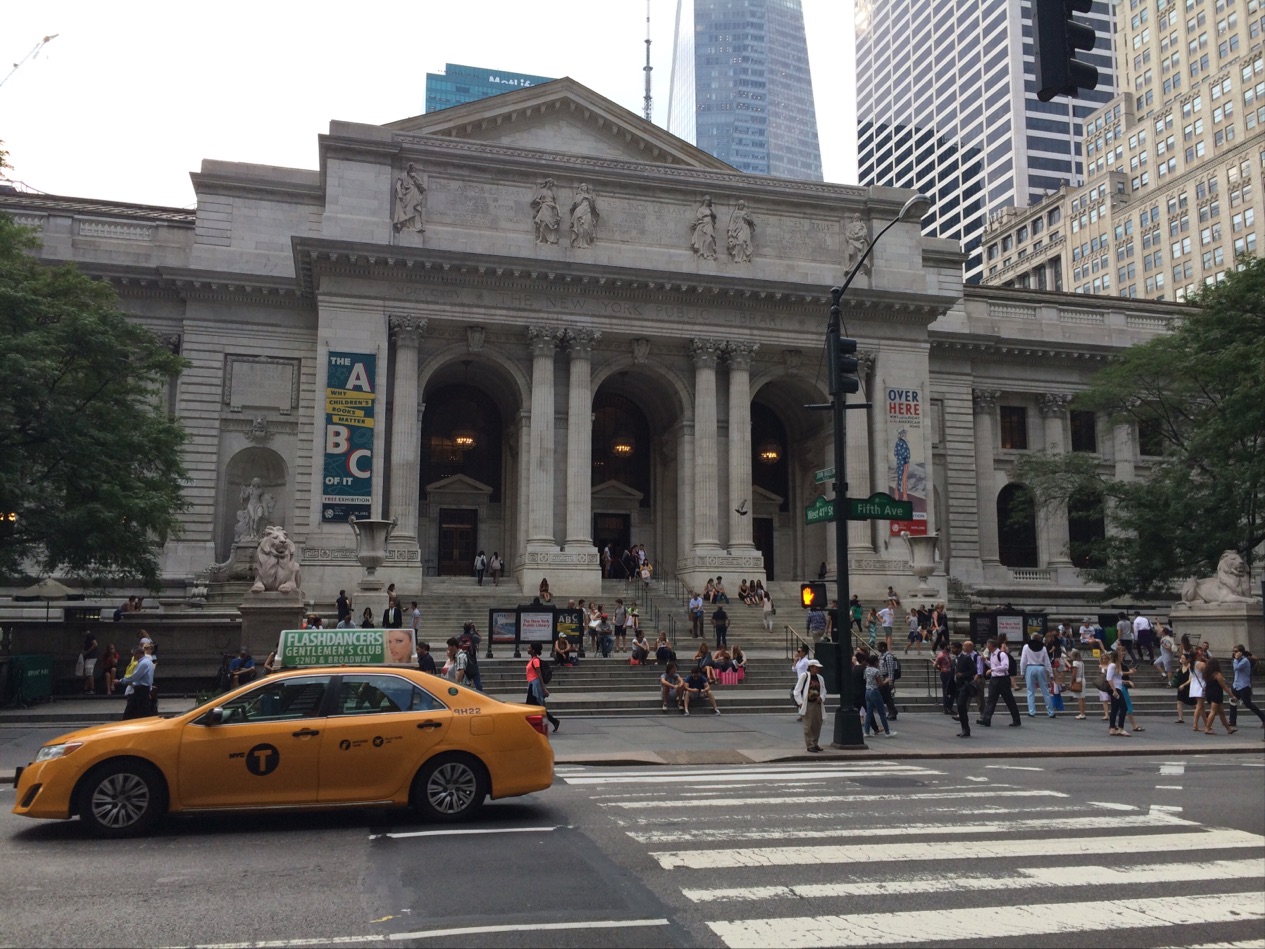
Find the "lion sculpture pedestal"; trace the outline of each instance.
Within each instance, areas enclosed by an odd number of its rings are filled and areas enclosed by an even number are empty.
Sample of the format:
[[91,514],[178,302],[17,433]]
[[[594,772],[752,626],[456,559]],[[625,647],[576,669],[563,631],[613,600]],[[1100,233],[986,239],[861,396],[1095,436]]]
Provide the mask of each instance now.
[[1170,617],[1175,633],[1189,635],[1192,643],[1207,641],[1217,657],[1227,658],[1235,644],[1242,643],[1255,655],[1265,655],[1265,618],[1262,614],[1261,600],[1253,597],[1246,569],[1237,553],[1228,551],[1222,554],[1215,577],[1188,580],[1183,589],[1183,601],[1173,607]]
[[281,527],[268,527],[255,553],[254,583],[238,610],[242,618],[242,643],[260,663],[276,648],[281,630],[300,628],[304,612],[300,565],[297,560],[297,549]]

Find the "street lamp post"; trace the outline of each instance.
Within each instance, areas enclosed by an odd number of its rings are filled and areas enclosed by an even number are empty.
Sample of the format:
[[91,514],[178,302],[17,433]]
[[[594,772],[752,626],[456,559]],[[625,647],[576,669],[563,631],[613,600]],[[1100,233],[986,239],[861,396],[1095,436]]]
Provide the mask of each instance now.
[[[833,746],[837,748],[865,748],[849,662],[844,658],[849,655],[850,624],[842,624],[851,597],[848,559],[846,417],[848,391],[856,391],[857,380],[848,378],[848,367],[840,365],[841,356],[846,359],[855,373],[856,361],[849,355],[855,351],[855,341],[843,337],[841,300],[876,244],[891,227],[903,220],[916,208],[920,208],[919,218],[930,207],[930,200],[918,193],[905,203],[899,212],[873,239],[847,275],[842,286],[832,288],[830,314],[827,337],[827,350],[830,363],[834,450],[836,593],[839,621],[836,625],[835,672],[841,696],[834,726]],[[839,634],[841,624],[848,634]]]

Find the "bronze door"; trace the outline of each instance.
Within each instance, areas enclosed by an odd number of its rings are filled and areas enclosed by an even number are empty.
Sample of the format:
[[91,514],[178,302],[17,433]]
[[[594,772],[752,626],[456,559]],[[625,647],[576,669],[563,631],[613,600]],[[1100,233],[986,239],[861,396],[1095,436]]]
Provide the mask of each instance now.
[[754,545],[759,549],[763,556],[766,575],[766,581],[773,581],[775,577],[774,544],[774,532],[773,517],[755,517],[752,524]]
[[441,509],[439,521],[439,547],[437,563],[437,571],[440,576],[473,576],[473,564],[476,553],[477,511],[465,509]]

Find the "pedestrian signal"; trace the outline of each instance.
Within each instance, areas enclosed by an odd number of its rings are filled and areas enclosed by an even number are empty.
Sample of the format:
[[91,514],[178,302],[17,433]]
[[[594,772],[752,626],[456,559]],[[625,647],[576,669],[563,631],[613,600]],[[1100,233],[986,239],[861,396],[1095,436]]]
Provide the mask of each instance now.
[[801,606],[806,609],[814,607],[821,608],[825,607],[827,595],[825,582],[815,582],[801,583]]

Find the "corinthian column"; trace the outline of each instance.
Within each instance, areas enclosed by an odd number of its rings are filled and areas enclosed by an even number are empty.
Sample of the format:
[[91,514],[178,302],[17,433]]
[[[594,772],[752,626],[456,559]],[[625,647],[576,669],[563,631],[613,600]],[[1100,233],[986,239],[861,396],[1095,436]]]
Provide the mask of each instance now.
[[529,348],[532,355],[532,400],[529,455],[529,484],[528,545],[556,546],[553,531],[554,469],[554,361],[558,340],[556,331],[548,328],[529,327]]
[[569,372],[567,466],[566,489],[567,493],[566,548],[591,548],[592,500],[591,452],[592,436],[591,360],[593,344],[600,338],[600,332],[587,329],[568,329],[566,335],[570,356]]
[[[1070,395],[1054,393],[1043,393],[1037,398],[1038,410],[1043,419],[1044,449],[1052,454],[1065,452],[1064,421],[1070,399]],[[1070,565],[1068,549],[1070,543],[1069,528],[1066,509],[1054,516],[1040,519],[1048,532],[1047,562],[1053,566]]]
[[397,518],[396,539],[412,544],[417,542],[420,469],[418,407],[419,338],[429,321],[415,316],[393,314],[388,317],[391,336],[393,341],[394,375],[390,465],[390,510],[387,516]]
[[994,412],[1000,392],[996,390],[974,389],[972,393],[975,416],[975,453],[978,500],[978,519],[979,545],[981,561],[986,564],[999,564],[996,504],[997,493],[995,483]]
[[693,339],[690,345],[690,352],[695,364],[695,461],[694,465],[695,493],[695,544],[697,548],[719,550],[718,513],[718,460],[716,372],[717,357],[723,350],[723,342],[709,339]]
[[[749,552],[753,550],[751,510],[753,506],[751,459],[750,367],[753,354],[758,348],[758,344],[749,342],[730,342],[726,348],[729,371],[729,500],[729,547],[731,551]],[[737,510],[743,505],[747,514],[739,514]]]

